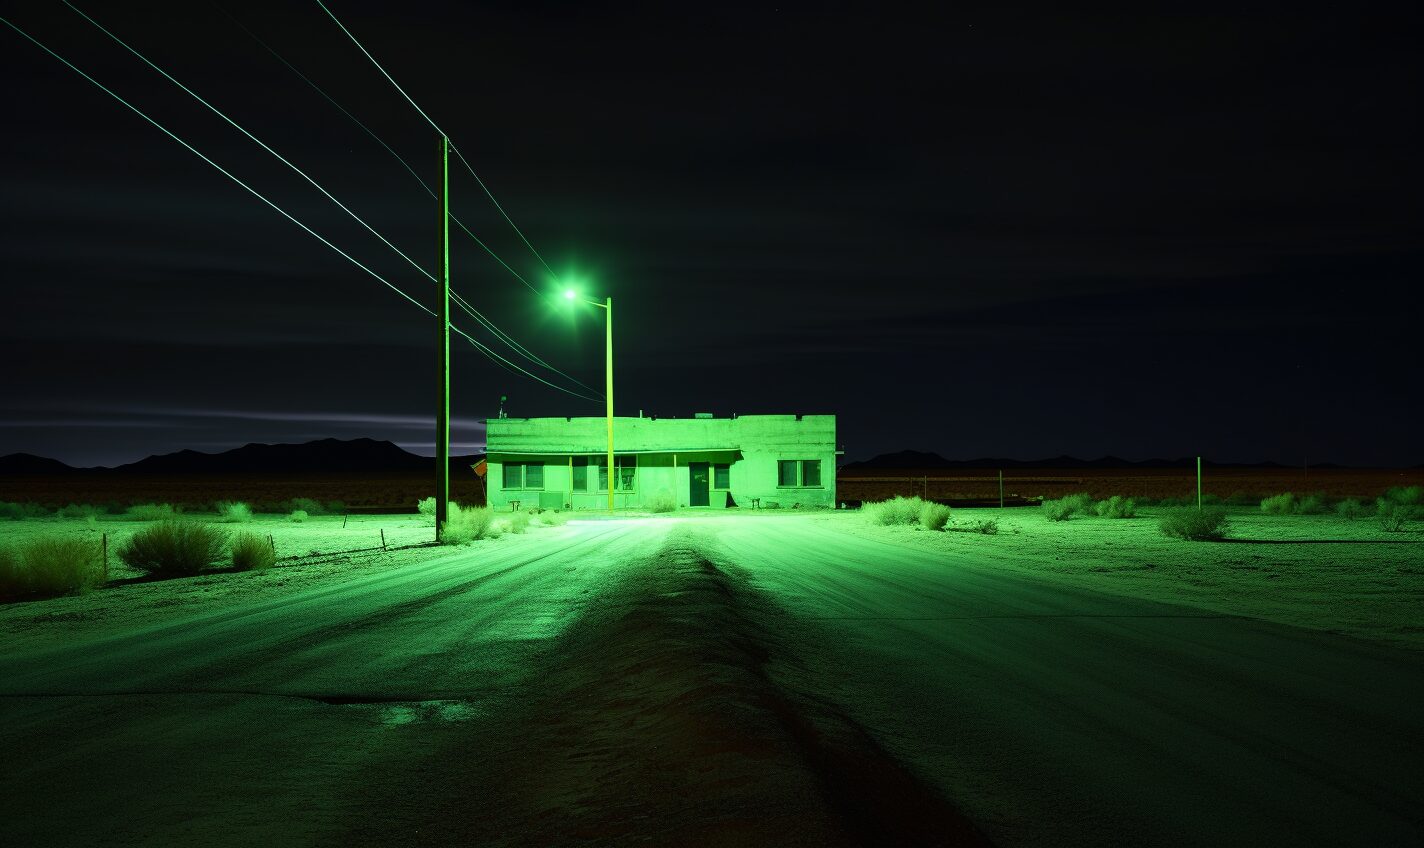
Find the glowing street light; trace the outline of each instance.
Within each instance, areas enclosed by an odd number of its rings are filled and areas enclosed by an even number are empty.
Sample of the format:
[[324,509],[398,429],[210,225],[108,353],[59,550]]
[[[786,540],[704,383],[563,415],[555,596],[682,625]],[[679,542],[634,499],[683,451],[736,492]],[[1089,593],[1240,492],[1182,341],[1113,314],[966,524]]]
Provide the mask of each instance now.
[[591,305],[605,309],[606,315],[606,409],[607,431],[607,469],[608,509],[611,514],[614,510],[614,496],[617,474],[614,461],[613,415],[613,346],[612,335],[613,313],[611,296],[606,298],[604,302],[579,297],[576,291],[570,288],[564,291],[565,299],[571,301],[578,300]]

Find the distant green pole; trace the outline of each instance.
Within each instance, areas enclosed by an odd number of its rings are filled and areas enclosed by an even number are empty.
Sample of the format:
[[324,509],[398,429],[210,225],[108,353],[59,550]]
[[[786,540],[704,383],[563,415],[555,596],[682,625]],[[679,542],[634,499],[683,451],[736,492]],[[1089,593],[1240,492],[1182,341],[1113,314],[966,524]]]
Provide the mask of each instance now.
[[999,470],[998,474],[999,490],[999,507],[1000,509],[1004,508],[1004,497],[1003,474],[1002,470]]
[[1201,458],[1199,455],[1196,459],[1197,483],[1197,505],[1199,512],[1202,508],[1202,483],[1201,462]]
[[436,541],[440,540],[444,527],[448,520],[449,506],[449,321],[448,174],[449,137],[442,135],[439,141],[441,164],[438,204],[439,208],[438,251],[440,294],[438,308],[438,360],[436,438]]
[[611,296],[607,296],[605,301],[606,317],[606,395],[608,486],[608,510],[611,515],[615,509],[614,492],[616,473],[614,462],[614,439],[613,428],[614,406],[613,377],[613,313]]

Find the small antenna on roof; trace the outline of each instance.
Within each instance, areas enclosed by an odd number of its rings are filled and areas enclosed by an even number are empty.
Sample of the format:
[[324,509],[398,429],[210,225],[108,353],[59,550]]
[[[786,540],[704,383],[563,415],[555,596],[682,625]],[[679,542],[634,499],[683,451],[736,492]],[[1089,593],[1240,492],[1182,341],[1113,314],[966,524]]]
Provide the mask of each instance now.
[[507,396],[501,394],[498,415],[498,419],[505,419],[507,416],[504,406],[507,400]]

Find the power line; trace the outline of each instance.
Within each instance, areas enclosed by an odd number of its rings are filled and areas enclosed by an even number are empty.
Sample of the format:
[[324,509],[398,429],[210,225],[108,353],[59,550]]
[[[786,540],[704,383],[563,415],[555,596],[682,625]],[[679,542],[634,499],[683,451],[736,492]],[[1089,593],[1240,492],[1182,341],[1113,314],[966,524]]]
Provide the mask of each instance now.
[[[67,0],[63,0],[64,4],[103,32],[142,61],[264,149],[313,186],[418,271],[433,282],[437,279],[402,251],[300,168],[264,142],[98,22]],[[560,371],[533,354],[486,318],[481,315],[476,319],[513,350],[545,368],[593,392],[591,387]]]
[[[365,272],[432,317],[436,316],[435,312],[296,218],[157,121],[6,18],[0,17],[2,22],[168,136],[241,187]],[[592,397],[560,387],[528,371],[506,359],[468,335],[465,331],[452,324],[452,329],[465,338],[483,354],[552,388],[583,399],[597,402],[598,398]]]
[[[394,79],[350,31],[321,0],[315,1],[396,89],[436,131],[448,137],[448,133],[441,129]],[[457,157],[466,168],[507,222],[553,278],[557,281],[559,277],[548,264],[504,209],[458,148],[452,143],[452,147]]]

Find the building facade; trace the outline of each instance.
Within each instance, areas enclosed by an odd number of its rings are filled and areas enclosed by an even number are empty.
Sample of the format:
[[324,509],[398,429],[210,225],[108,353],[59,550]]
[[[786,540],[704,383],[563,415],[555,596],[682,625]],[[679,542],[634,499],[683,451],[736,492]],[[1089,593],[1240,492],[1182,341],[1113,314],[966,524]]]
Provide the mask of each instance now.
[[[614,484],[615,508],[640,509],[670,498],[678,507],[751,508],[835,507],[835,415],[747,415],[722,418],[700,415],[693,418],[614,418]],[[488,503],[496,508],[537,507],[548,509],[607,509],[608,478],[606,417],[559,418],[503,418],[487,420]]]

